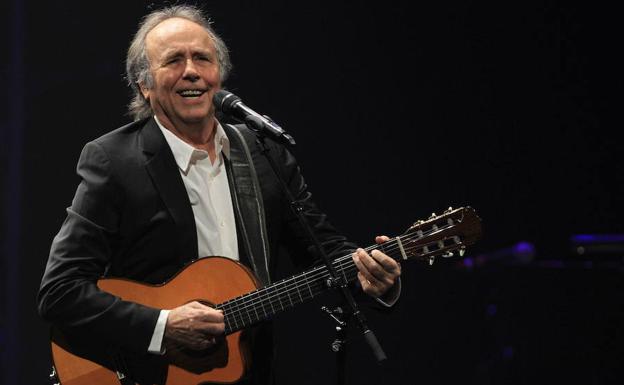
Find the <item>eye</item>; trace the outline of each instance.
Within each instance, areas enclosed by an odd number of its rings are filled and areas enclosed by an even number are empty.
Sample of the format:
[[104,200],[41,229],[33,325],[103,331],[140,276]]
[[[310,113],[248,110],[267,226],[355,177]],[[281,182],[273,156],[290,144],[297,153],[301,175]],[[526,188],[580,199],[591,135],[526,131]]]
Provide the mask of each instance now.
[[174,57],[166,60],[165,63],[167,65],[169,65],[177,63],[181,60],[180,57]]
[[210,62],[214,61],[211,55],[202,54],[198,54],[196,55],[195,56],[195,60]]

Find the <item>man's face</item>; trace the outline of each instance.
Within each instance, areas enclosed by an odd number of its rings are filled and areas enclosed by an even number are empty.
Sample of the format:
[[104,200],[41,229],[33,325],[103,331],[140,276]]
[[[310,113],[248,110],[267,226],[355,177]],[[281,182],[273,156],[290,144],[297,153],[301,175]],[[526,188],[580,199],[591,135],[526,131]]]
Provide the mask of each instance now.
[[213,95],[220,87],[220,76],[215,47],[211,36],[200,26],[188,20],[179,18],[170,18],[159,24],[146,35],[146,48],[154,81],[151,88],[147,89],[144,84],[140,84],[143,95],[148,99],[154,112],[161,122],[167,126],[168,122],[179,128],[186,125],[202,125],[210,122],[214,116]]

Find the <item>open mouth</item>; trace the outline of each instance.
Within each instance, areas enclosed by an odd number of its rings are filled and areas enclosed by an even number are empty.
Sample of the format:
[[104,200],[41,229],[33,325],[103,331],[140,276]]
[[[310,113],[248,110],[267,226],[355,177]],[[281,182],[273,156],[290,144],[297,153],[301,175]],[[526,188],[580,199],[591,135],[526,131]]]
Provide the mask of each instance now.
[[188,90],[183,90],[177,91],[178,94],[185,98],[197,98],[201,96],[205,93],[205,90],[191,89],[186,89]]

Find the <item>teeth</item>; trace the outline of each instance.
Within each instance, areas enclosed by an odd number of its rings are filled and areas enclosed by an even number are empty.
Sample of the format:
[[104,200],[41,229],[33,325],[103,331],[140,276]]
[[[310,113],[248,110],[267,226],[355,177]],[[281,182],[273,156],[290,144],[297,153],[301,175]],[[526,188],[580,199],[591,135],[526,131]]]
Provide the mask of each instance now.
[[183,96],[199,96],[204,92],[200,90],[184,90],[179,92],[179,94]]

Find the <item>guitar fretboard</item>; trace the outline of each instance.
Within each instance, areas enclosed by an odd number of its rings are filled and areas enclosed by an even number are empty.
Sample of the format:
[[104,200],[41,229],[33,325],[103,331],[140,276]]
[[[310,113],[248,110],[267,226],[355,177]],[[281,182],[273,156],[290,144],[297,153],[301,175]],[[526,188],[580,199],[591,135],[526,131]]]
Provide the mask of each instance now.
[[[223,310],[225,317],[225,334],[230,334],[271,318],[276,314],[312,299],[320,294],[329,290],[328,282],[330,275],[326,265],[321,265],[305,272],[277,282],[215,306],[215,308]],[[348,283],[354,281],[357,276],[357,269],[350,254],[336,259],[331,263],[338,277]],[[397,237],[383,244],[372,246],[366,249],[370,253],[373,249],[378,249],[395,259],[401,258],[401,250],[398,246]]]
[[[276,314],[305,302],[328,290],[326,282],[330,275],[326,266],[320,266],[303,273],[277,282],[268,286],[219,304],[215,308],[223,310],[225,317],[225,334],[230,334],[271,318]],[[350,256],[337,259],[332,263],[337,273],[349,283],[356,278],[357,270]]]

